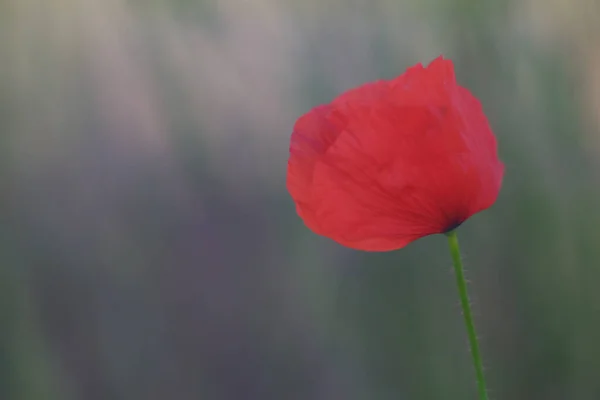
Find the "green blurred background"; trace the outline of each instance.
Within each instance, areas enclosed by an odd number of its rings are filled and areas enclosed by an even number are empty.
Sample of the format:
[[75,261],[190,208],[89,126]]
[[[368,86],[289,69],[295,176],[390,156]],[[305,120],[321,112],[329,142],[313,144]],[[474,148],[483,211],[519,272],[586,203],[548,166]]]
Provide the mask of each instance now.
[[208,399],[375,400],[475,399],[475,383],[444,236],[427,237],[400,251],[380,254],[351,251],[308,231],[297,216],[284,186],[289,140],[294,120],[308,109],[363,81],[394,77],[416,62],[427,63],[441,53],[455,61],[458,80],[480,98],[498,138],[506,172],[503,190],[495,206],[462,225],[460,233],[492,400],[600,400],[600,4],[594,0],[404,0],[153,0],[0,0],[0,400]]

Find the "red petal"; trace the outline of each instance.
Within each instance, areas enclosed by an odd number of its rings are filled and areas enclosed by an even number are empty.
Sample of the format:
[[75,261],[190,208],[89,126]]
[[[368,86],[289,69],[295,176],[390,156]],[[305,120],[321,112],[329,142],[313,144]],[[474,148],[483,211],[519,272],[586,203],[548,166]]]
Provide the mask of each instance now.
[[297,206],[298,213],[312,230],[353,248],[376,251],[397,249],[423,236],[444,232],[455,227],[473,214],[490,206],[495,201],[501,185],[503,167],[498,159],[496,142],[478,101],[465,89],[456,84],[452,63],[440,57],[424,68],[419,64],[392,81],[378,81],[346,92],[327,105],[315,108],[297,121],[291,140],[287,186]]

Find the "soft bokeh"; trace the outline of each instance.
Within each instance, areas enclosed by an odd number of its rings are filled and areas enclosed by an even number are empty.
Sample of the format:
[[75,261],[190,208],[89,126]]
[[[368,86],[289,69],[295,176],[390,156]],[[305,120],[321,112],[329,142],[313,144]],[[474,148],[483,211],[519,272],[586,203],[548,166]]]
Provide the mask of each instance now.
[[460,233],[492,399],[520,400],[600,399],[600,70],[600,4],[594,0],[401,1],[287,0],[101,0],[2,0],[0,12],[0,399],[287,400],[475,399],[474,377],[444,236],[427,237],[398,252],[375,254],[352,251],[311,233],[302,224],[284,187],[290,131],[296,118],[311,107],[365,81],[396,76],[408,66],[444,55],[454,60],[459,81],[480,98],[497,135],[506,171],[504,187],[496,206],[465,223]]

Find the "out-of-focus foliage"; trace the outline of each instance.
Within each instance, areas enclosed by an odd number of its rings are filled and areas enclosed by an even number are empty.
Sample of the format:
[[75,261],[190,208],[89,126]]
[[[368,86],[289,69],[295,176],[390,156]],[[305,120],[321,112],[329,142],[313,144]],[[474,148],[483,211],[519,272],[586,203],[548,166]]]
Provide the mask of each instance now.
[[428,62],[441,53],[455,61],[457,77],[480,98],[498,137],[507,175],[498,204],[466,223],[460,230],[492,398],[513,400],[600,399],[600,289],[600,214],[596,208],[600,201],[600,5],[592,0],[454,1],[231,0],[185,1],[3,0],[0,9],[0,399],[158,399],[346,399],[474,399],[473,375],[444,237],[428,237],[396,253],[376,254],[353,252],[312,234],[302,225],[284,188],[289,135],[295,119],[310,107],[364,81],[393,77],[417,62]]

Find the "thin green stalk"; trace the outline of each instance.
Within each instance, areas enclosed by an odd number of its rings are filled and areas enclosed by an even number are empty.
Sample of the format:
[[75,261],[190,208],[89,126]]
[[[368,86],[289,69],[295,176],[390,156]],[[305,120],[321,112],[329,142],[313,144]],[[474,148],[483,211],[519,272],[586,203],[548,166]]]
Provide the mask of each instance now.
[[470,304],[467,289],[467,285],[462,264],[460,250],[457,235],[455,231],[447,232],[450,251],[453,261],[457,285],[461,303],[466,328],[470,345],[473,364],[475,369],[479,396],[480,400],[488,400],[486,385],[485,381],[481,356]]

